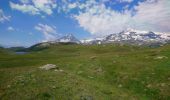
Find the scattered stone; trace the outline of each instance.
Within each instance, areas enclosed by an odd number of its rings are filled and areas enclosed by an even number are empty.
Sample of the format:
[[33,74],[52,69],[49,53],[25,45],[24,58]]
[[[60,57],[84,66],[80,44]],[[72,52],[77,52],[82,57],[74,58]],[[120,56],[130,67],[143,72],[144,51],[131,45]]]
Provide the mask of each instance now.
[[12,85],[7,85],[7,88],[10,88],[11,86]]
[[77,74],[82,74],[84,72],[82,71],[78,71]]
[[92,79],[95,77],[89,76],[88,77]]
[[101,67],[99,68],[97,68],[96,71],[97,72],[99,73],[103,71]]
[[161,83],[160,86],[163,87],[165,86],[165,83]]
[[153,59],[167,59],[169,57],[163,56],[157,56],[157,57]]
[[50,88],[55,89],[56,89],[56,86],[53,86]]
[[153,86],[150,84],[149,84],[145,87],[150,88]]
[[47,64],[38,68],[41,68],[39,69],[46,70],[58,69],[60,68],[53,64]]
[[170,80],[170,77],[167,79]]
[[65,70],[60,69],[56,69],[53,71],[59,72],[63,72]]
[[54,71],[58,71],[56,68]]
[[116,63],[116,61],[113,61],[113,63]]
[[119,84],[118,87],[121,88],[122,86],[122,84]]
[[97,57],[96,56],[92,56],[92,57],[89,58],[91,59],[96,59]]
[[63,72],[63,70],[61,69],[58,71]]

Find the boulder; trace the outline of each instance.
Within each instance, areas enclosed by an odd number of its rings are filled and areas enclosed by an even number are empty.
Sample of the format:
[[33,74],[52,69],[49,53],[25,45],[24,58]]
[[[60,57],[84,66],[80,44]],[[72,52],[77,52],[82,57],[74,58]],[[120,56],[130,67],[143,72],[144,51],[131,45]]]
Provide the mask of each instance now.
[[38,68],[41,68],[39,69],[46,70],[58,69],[60,68],[53,64],[47,64]]

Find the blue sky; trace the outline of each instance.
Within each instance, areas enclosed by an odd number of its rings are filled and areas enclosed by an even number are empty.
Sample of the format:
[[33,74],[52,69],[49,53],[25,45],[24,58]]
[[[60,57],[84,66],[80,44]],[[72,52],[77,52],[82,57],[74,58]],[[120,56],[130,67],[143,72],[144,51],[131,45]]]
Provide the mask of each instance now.
[[128,28],[134,28],[140,30],[154,31],[161,32],[170,32],[170,28],[167,21],[170,21],[170,0],[0,0],[0,45],[7,46],[30,46],[36,43],[44,41],[51,41],[63,36],[67,34],[72,34],[79,39],[81,39],[104,36],[122,31]]

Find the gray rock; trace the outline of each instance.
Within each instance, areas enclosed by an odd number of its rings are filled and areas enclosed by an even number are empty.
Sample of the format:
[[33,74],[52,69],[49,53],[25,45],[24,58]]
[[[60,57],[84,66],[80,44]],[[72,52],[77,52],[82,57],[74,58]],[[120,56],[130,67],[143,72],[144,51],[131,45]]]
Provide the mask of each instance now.
[[53,64],[47,64],[38,68],[41,68],[39,69],[46,70],[58,69],[60,68]]
[[98,56],[94,56],[90,57],[90,59],[96,59],[97,57]]
[[157,56],[157,57],[153,59],[167,59],[169,57],[163,56]]

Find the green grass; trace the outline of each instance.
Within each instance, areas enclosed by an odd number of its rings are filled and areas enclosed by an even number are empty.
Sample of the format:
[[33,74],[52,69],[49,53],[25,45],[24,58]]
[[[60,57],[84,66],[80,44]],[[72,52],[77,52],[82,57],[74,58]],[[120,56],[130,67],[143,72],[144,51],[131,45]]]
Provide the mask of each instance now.
[[[96,45],[86,46],[76,45],[53,45],[48,48],[40,50],[33,51],[27,54],[21,55],[17,55],[12,52],[8,52],[4,50],[0,50],[0,99],[5,100],[170,100],[170,45],[166,45],[162,47],[156,48],[141,47],[124,45],[124,46],[110,44],[108,45]],[[65,71],[61,72],[57,72],[53,70],[45,71],[39,69],[39,67],[46,64],[56,64],[61,69]],[[165,56],[169,58],[158,59],[154,59],[159,56]]]

